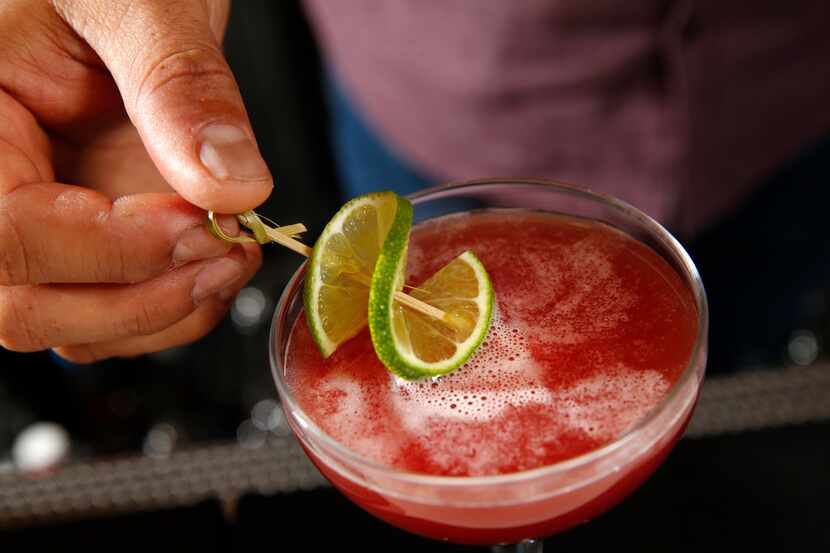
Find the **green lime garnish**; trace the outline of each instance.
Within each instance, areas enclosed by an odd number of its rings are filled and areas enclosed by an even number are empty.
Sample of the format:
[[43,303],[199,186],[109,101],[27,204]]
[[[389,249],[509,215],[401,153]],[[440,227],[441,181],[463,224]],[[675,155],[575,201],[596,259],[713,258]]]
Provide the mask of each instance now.
[[467,361],[486,336],[492,318],[494,295],[490,280],[482,264],[471,251],[464,252],[410,292],[412,296],[445,312],[444,318],[439,320],[404,306],[393,300],[394,291],[402,289],[405,274],[407,241],[387,241],[379,257],[373,276],[369,299],[369,325],[375,353],[390,371],[405,379],[413,379],[443,375],[455,370]]
[[483,265],[471,251],[464,252],[410,292],[410,298],[402,296],[406,273],[407,251],[412,221],[412,208],[409,202],[392,192],[377,192],[358,197],[345,204],[326,226],[311,254],[304,292],[304,307],[311,334],[324,357],[330,356],[338,346],[358,333],[368,322],[372,341],[377,356],[391,372],[407,380],[447,374],[467,361],[486,336],[492,317],[494,298],[493,288]]
[[355,335],[366,325],[369,285],[378,256],[386,240],[392,235],[408,237],[412,218],[412,208],[408,201],[391,192],[376,192],[357,197],[345,204],[329,222],[314,246],[305,279],[304,304],[308,325],[315,341],[324,357],[330,356],[339,345]]

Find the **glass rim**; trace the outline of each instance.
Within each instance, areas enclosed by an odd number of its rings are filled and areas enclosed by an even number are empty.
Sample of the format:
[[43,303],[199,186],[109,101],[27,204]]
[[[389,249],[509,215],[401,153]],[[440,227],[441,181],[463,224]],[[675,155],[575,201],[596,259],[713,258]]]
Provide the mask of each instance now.
[[[565,182],[534,178],[488,178],[446,183],[423,189],[406,196],[414,204],[431,200],[433,195],[446,191],[501,185],[520,185],[558,190],[605,204],[645,225],[650,233],[655,235],[679,256],[679,260],[686,273],[680,275],[689,284],[698,312],[698,331],[689,359],[681,374],[664,397],[634,425],[615,439],[595,449],[555,463],[512,473],[480,476],[446,476],[409,472],[369,459],[350,449],[323,431],[294,400],[282,376],[284,372],[284,353],[277,354],[276,347],[279,318],[286,309],[305,273],[307,262],[303,262],[286,285],[275,309],[269,334],[269,355],[272,371],[280,399],[300,421],[300,426],[342,457],[358,465],[408,483],[436,486],[493,486],[519,482],[566,472],[607,457],[636,439],[677,397],[679,392],[696,373],[696,362],[708,337],[708,302],[700,275],[690,255],[675,237],[657,221],[634,206],[613,196]],[[292,328],[283,329],[290,333]]]

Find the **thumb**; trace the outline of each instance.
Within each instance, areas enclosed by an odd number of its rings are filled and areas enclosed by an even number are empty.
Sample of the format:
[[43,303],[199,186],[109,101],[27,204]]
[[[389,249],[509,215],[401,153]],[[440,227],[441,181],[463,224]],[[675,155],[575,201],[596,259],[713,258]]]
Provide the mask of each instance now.
[[211,28],[210,12],[204,0],[181,0],[160,2],[152,0],[52,0],[60,15],[96,52],[112,74],[123,100],[125,108],[153,161],[167,182],[188,201],[202,208],[224,213],[237,213],[257,206],[267,198],[272,188],[272,177],[259,152],[238,87]]

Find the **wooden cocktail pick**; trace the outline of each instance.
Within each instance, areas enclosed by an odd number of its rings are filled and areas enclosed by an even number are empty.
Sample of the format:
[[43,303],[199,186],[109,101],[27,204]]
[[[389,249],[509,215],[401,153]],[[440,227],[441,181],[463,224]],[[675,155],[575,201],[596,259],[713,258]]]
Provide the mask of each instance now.
[[[267,219],[266,220],[276,226],[268,226],[263,222],[265,218],[250,210],[235,216],[240,225],[251,231],[252,235],[242,234],[236,237],[229,236],[223,231],[218,223],[216,214],[212,211],[208,212],[209,230],[214,236],[222,240],[232,243],[256,242],[262,244],[274,242],[308,258],[312,252],[312,248],[295,239],[307,230],[303,224],[296,224],[281,226]],[[446,313],[437,308],[400,291],[396,291],[393,298],[403,305],[436,319],[446,321]],[[368,275],[354,274],[351,278],[368,286],[370,283]]]

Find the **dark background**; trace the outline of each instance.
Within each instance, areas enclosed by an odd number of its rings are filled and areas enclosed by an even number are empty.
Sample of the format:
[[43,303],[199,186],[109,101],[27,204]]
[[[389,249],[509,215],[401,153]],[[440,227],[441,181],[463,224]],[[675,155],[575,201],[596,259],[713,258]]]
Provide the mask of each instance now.
[[[17,354],[0,349],[0,463],[8,462],[14,438],[26,426],[37,421],[57,421],[71,435],[73,461],[142,453],[149,430],[162,423],[176,428],[175,448],[234,439],[256,402],[276,396],[267,359],[267,332],[273,307],[288,278],[302,261],[293,253],[274,247],[267,250],[265,266],[251,284],[266,302],[255,321],[241,324],[229,317],[208,338],[194,345],[133,360],[116,360],[83,367],[64,364],[47,353]],[[729,219],[687,244],[706,284],[712,308],[712,352],[709,375],[722,375],[741,370],[811,364],[824,356],[823,347],[830,339],[830,233],[825,226],[830,196],[830,139],[808,146],[801,156],[770,175],[757,194]],[[822,503],[805,503],[807,496],[827,497],[830,487],[827,425],[813,424],[797,430],[761,432],[743,436],[683,442],[665,468],[623,507],[594,524],[556,539],[564,549],[602,543],[610,534],[642,542],[646,549],[696,550],[717,532],[729,546],[778,544],[787,551],[827,538],[828,510]],[[260,211],[280,223],[304,222],[312,239],[341,202],[328,137],[319,58],[298,2],[236,1],[226,39],[226,53],[238,79],[262,151],[276,178],[275,193]],[[152,547],[155,536],[138,537],[148,527],[190,550],[254,549],[255,544],[290,540],[299,547],[302,533],[278,532],[274,525],[299,528],[310,518],[325,515],[326,519],[421,550],[426,544],[371,520],[328,489],[288,496],[243,496],[234,523],[225,517],[218,501],[208,501],[191,508],[131,515],[0,534],[0,542],[32,545],[57,540],[129,535]],[[331,546],[352,541],[337,532],[321,536]],[[757,525],[770,524],[776,523],[775,535],[753,533]],[[684,513],[682,522],[671,517],[674,511]],[[764,491],[775,491],[773,504]]]

